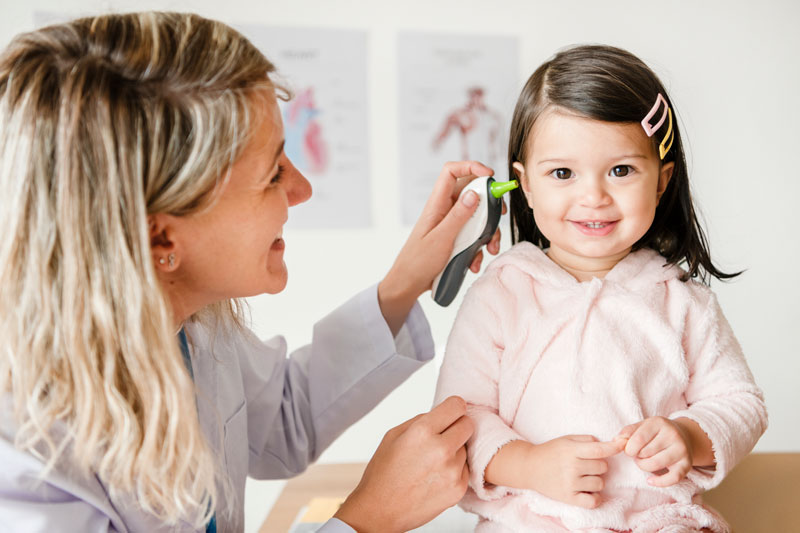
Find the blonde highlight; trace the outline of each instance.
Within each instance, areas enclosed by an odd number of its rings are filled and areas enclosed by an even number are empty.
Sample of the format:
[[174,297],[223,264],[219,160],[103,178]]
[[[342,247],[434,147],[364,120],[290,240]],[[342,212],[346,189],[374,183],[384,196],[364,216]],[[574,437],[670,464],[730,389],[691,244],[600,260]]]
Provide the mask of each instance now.
[[[64,455],[84,473],[96,472],[115,497],[131,493],[144,509],[170,524],[185,519],[199,526],[209,520],[217,497],[215,461],[197,419],[193,383],[183,364],[167,304],[152,264],[147,217],[155,212],[183,216],[203,208],[247,142],[254,120],[253,95],[279,90],[269,79],[275,67],[244,37],[223,24],[187,14],[149,12],[86,18],[17,36],[0,57],[0,215],[7,236],[0,243],[0,392],[11,397],[18,426],[14,445],[38,456],[52,468]],[[238,301],[220,302],[200,313],[214,320],[236,320]]]

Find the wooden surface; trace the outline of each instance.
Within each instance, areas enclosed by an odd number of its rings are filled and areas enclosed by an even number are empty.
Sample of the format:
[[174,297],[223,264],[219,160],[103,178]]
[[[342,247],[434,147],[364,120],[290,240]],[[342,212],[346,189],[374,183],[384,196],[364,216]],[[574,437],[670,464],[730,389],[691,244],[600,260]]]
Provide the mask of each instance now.
[[301,508],[307,504],[313,497],[346,497],[357,485],[365,467],[365,463],[344,463],[340,464],[327,464],[313,465],[304,473],[288,481],[258,533],[283,533],[288,531]]
[[[800,453],[780,454],[752,454],[743,460],[729,475],[720,486],[704,495],[704,500],[721,513],[732,526],[735,533],[781,533],[800,532]],[[299,511],[313,497],[344,497],[358,484],[365,464],[356,463],[313,465],[303,474],[289,481],[260,529],[258,533],[282,533],[288,531]]]
[[785,453],[783,454],[752,454],[744,459],[726,478],[721,485],[703,495],[704,501],[718,511],[732,526],[734,533],[793,533],[800,532],[800,453]]

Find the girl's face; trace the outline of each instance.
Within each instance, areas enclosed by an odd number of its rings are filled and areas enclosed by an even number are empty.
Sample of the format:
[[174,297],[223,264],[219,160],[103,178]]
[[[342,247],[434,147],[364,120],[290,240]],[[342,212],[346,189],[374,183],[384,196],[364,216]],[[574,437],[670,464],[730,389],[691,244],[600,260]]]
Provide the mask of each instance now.
[[674,163],[662,165],[650,141],[639,123],[610,123],[584,118],[556,108],[550,108],[541,114],[534,125],[527,149],[527,162],[514,164],[538,227],[551,244],[548,256],[578,278],[589,279],[594,275],[602,276],[630,252],[632,245],[646,233],[653,221],[657,204],[669,181]]
[[283,227],[287,220],[289,207],[305,201],[311,196],[311,186],[304,176],[292,165],[283,150],[284,134],[277,102],[273,96],[259,113],[264,113],[257,129],[240,157],[232,166],[228,180],[219,189],[211,207],[184,217],[174,217],[171,222],[178,238],[175,254],[179,259],[173,274],[179,307],[188,311],[219,300],[281,291],[286,286],[288,273],[283,258],[285,244],[282,238]]

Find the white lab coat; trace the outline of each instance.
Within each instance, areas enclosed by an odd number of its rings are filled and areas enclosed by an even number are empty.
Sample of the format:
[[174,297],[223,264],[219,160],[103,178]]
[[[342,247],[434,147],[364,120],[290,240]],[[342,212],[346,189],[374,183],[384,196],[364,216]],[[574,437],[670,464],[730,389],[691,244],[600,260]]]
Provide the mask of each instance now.
[[[288,478],[302,472],[336,438],[435,354],[428,323],[418,303],[414,306],[399,334],[393,339],[378,306],[376,285],[352,298],[314,326],[312,342],[287,356],[286,340],[279,336],[262,343],[251,332],[219,331],[214,334],[195,324],[186,326],[197,393],[197,404],[202,428],[232,484],[232,503],[221,498],[217,505],[217,525],[219,533],[242,532],[245,478],[272,479]],[[70,465],[62,464],[39,484],[36,479],[43,466],[36,458],[13,447],[13,425],[7,406],[0,415],[0,531],[92,532],[195,531],[185,524],[167,529],[137,507],[135,499],[111,500],[102,481],[95,476],[85,480],[71,473]],[[234,512],[224,513],[229,502]]]

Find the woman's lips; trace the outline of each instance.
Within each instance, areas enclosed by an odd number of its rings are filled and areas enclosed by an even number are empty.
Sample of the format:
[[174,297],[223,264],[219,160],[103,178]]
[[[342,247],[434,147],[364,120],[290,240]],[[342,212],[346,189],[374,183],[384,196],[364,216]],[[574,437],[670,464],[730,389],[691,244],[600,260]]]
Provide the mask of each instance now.
[[592,236],[605,236],[612,232],[619,221],[570,221],[582,234]]
[[271,249],[275,251],[281,251],[285,249],[285,242],[281,236],[273,241],[272,246],[271,244]]

